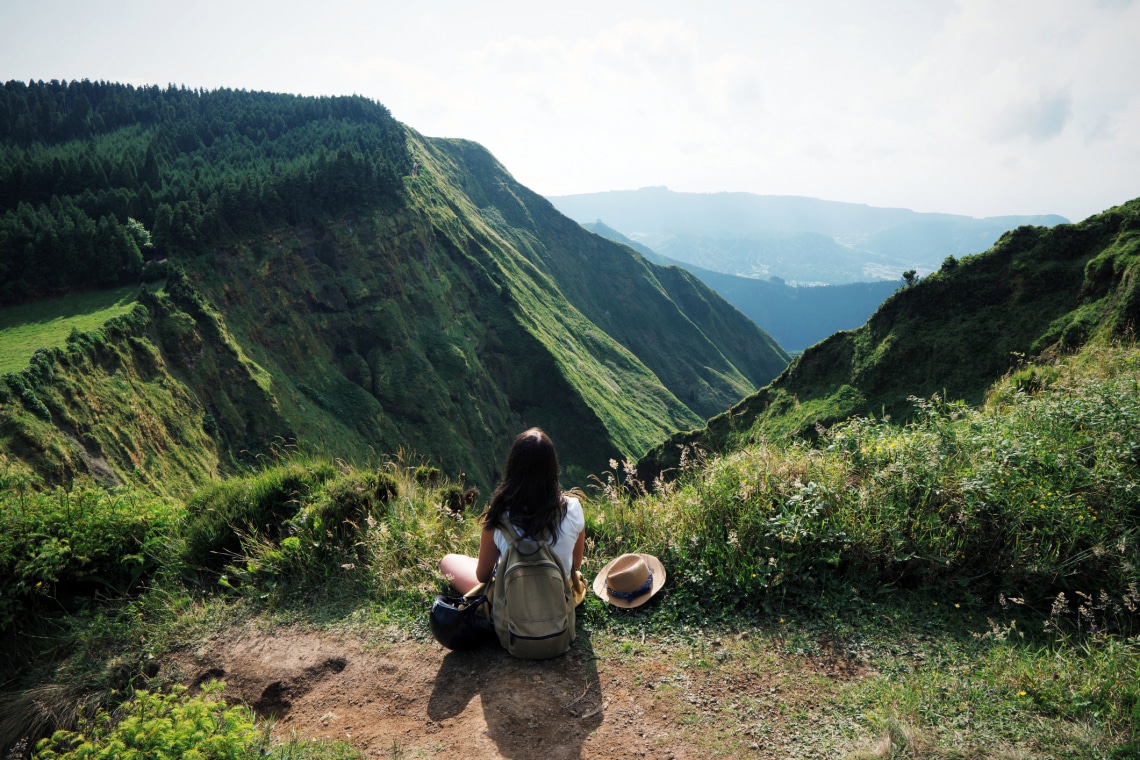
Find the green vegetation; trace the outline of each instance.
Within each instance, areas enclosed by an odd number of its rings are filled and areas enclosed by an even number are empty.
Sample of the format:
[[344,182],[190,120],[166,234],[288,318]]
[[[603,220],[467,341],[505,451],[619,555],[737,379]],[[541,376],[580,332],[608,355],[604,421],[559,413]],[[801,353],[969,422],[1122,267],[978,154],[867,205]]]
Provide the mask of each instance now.
[[163,552],[179,510],[172,503],[132,493],[113,495],[99,489],[58,489],[51,493],[33,492],[24,478],[8,475],[0,479],[0,489],[9,494],[0,513],[0,577],[6,579],[0,591],[0,632],[10,633],[29,617],[61,604],[65,608],[97,594],[123,595],[132,591],[140,581],[170,559]]
[[105,322],[130,310],[137,299],[138,286],[127,286],[105,291],[94,291],[65,298],[51,299],[28,304],[0,309],[0,374],[16,372],[26,367],[31,356],[38,348],[63,348],[68,337],[77,332],[89,332],[101,327]]
[[[736,667],[755,674],[766,658],[838,652],[866,677],[836,685],[818,679],[819,700],[792,702],[786,720],[818,756],[850,752],[966,758],[1022,749],[1029,757],[1129,756],[1138,741],[1140,354],[1130,335],[1138,319],[1138,200],[1076,225],[1011,231],[987,254],[962,257],[890,297],[864,328],[832,337],[807,351],[773,383],[697,431],[657,447],[646,469],[632,460],[649,445],[722,409],[781,370],[787,355],[685,271],[655,268],[623,248],[586,233],[513,180],[484,149],[461,140],[429,140],[393,122],[380,105],[361,100],[78,85],[6,85],[0,108],[0,239],[8,301],[135,279],[141,267],[128,244],[168,257],[165,290],[138,289],[137,301],[106,321],[107,302],[90,302],[93,323],[34,350],[0,384],[0,751],[44,737],[43,754],[118,752],[119,743],[152,742],[184,752],[342,757],[342,745],[273,745],[257,716],[175,688],[182,676],[158,665],[239,622],[284,620],[337,629],[382,624],[422,639],[442,554],[477,550],[481,503],[513,434],[536,423],[552,434],[566,467],[565,485],[594,485],[587,507],[587,554],[595,563],[630,550],[654,552],[669,568],[665,594],[632,614],[588,598],[579,619],[601,651],[685,658],[691,671]],[[764,715],[782,702],[744,696],[711,710],[678,708],[710,754],[740,754],[741,742],[765,737]],[[105,161],[141,176],[74,183]]]
[[861,329],[834,335],[805,351],[771,384],[709,421],[706,429],[678,435],[653,449],[639,462],[638,471],[648,480],[677,465],[679,446],[697,444],[710,451],[730,451],[738,442],[791,434],[814,438],[818,429],[855,415],[887,417],[902,422],[917,412],[908,399],[913,396],[980,403],[989,385],[1029,357],[1078,348],[1087,342],[1131,334],[1140,320],[1140,202],[1139,198],[1077,224],[1045,228],[1022,227],[1004,234],[990,251],[949,261],[940,270],[893,294]]
[[[275,441],[290,441],[350,462],[366,462],[407,449],[428,457],[448,475],[488,489],[513,434],[539,424],[560,439],[569,482],[582,483],[611,456],[636,456],[673,431],[692,428],[777,375],[789,358],[775,342],[693,278],[663,271],[583,231],[513,179],[485,150],[468,142],[423,138],[393,120],[382,105],[362,98],[305,98],[279,94],[129,86],[84,82],[9,82],[0,89],[0,305],[29,301],[167,275],[169,293],[141,299],[150,316],[135,318],[130,334],[73,341],[83,352],[37,337],[45,351],[26,373],[27,347],[3,355],[15,364],[0,386],[0,405],[11,426],[0,424],[0,460],[30,471],[50,486],[89,476],[109,484],[140,476],[175,488],[240,471]],[[73,336],[100,333],[94,306]]]
[[63,348],[38,348],[25,369],[0,376],[0,464],[48,486],[99,481],[108,487],[129,481],[145,484],[159,492],[184,494],[216,477],[221,468],[237,468],[289,433],[272,401],[263,372],[243,355],[213,311],[200,302],[178,274],[169,280],[167,294],[139,290],[139,300],[125,313],[88,332],[71,331]]
[[86,287],[135,281],[144,270],[144,260],[205,251],[210,247],[275,226],[305,222],[313,217],[390,201],[400,190],[399,176],[411,170],[402,129],[382,105],[359,97],[317,98],[226,90],[208,91],[55,80],[29,83],[9,81],[0,89],[0,303],[4,305]]
[[[822,433],[816,443],[764,441],[713,460],[697,477],[664,483],[652,498],[661,534],[648,544],[663,553],[683,553],[720,605],[794,582],[796,595],[836,584],[879,589],[900,586],[966,593],[970,598],[1018,597],[1045,616],[1059,593],[1104,592],[1118,605],[1138,602],[1134,558],[1140,490],[1140,353],[1090,346],[1080,355],[1048,369],[1057,374],[1046,387],[1030,394],[1018,388],[1023,372],[996,386],[983,408],[913,398],[920,415],[904,427],[869,418],[855,418]],[[680,547],[669,537],[679,532],[690,537],[694,545]],[[1119,628],[1113,619],[1101,619],[1097,626]]]
[[282,745],[272,745],[265,729],[256,725],[250,708],[229,706],[219,697],[225,685],[214,681],[203,684],[201,697],[190,697],[185,687],[174,687],[169,694],[155,694],[139,691],[112,715],[103,710],[83,723],[79,731],[60,730],[37,744],[35,757],[43,760],[120,758],[125,757],[152,758],[156,760],[198,760],[256,758],[267,757],[279,760],[349,760],[360,755],[340,742],[326,742],[315,748],[297,739]]
[[[1140,533],[1140,347],[1099,344],[1049,364],[1028,365],[994,386],[981,407],[915,398],[920,413],[905,427],[866,417],[835,426],[815,442],[765,440],[718,458],[687,450],[679,476],[649,494],[627,460],[598,477],[587,507],[587,554],[597,562],[628,550],[651,551],[664,560],[670,577],[666,595],[652,610],[623,615],[590,597],[580,618],[600,648],[638,634],[662,638],[664,650],[701,651],[706,640],[752,630],[758,646],[809,654],[823,641],[851,652],[873,675],[826,689],[827,713],[803,712],[805,740],[834,753],[857,751],[861,743],[926,757],[983,756],[994,747],[1030,746],[1034,757],[1124,756],[1140,725],[1140,655],[1136,643],[1140,582],[1135,563]],[[434,559],[449,551],[475,552],[479,527],[474,513],[444,506],[457,485],[420,461],[392,460],[378,472],[282,452],[286,457],[251,475],[206,488],[182,507],[135,492],[122,495],[2,490],[6,557],[39,545],[34,557],[12,560],[22,577],[20,628],[55,629],[46,647],[8,637],[5,678],[67,678],[58,691],[104,711],[124,697],[163,686],[146,664],[196,640],[205,604],[220,615],[276,614],[334,625],[379,614],[423,635],[424,606],[439,588]],[[35,723],[35,712],[16,690],[0,703],[24,719],[5,724],[9,743]],[[225,740],[264,747],[264,733],[237,721]],[[79,731],[94,746],[109,746],[111,723],[103,719]],[[162,709],[218,712],[175,692]],[[103,531],[122,536],[123,542],[92,549],[88,537]],[[80,738],[62,733],[50,745],[63,752]],[[763,704],[737,703],[743,725]],[[827,734],[818,726],[824,718],[849,728]],[[717,656],[763,658],[763,648]],[[97,577],[102,594],[75,582]],[[65,601],[66,615],[45,600]],[[711,741],[740,742],[740,734]]]

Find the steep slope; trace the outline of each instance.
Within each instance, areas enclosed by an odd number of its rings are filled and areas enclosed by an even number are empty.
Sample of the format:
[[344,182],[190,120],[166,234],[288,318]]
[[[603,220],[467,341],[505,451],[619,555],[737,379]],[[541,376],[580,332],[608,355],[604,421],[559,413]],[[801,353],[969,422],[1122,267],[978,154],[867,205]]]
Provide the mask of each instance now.
[[1075,348],[1088,341],[1131,335],[1140,319],[1140,202],[1140,198],[1076,224],[1045,228],[1021,227],[1004,235],[990,251],[960,260],[949,259],[940,271],[891,296],[861,329],[837,334],[804,352],[771,384],[714,419],[703,430],[676,435],[644,456],[638,471],[648,479],[677,464],[681,446],[695,444],[716,452],[731,448],[737,441],[765,436],[795,434],[811,436],[815,428],[857,414],[884,414],[901,421],[912,413],[911,395],[926,399],[935,394],[976,404],[991,382],[1017,366],[1027,356]]
[[716,272],[662,256],[646,246],[630,239],[599,221],[582,224],[585,228],[608,239],[630,245],[650,261],[661,266],[675,266],[690,272],[769,334],[787,351],[798,352],[838,331],[853,329],[863,324],[881,303],[900,286],[901,282],[889,281],[862,282],[844,285],[790,286],[781,280],[744,277]]
[[632,353],[697,414],[725,408],[723,402],[751,384],[762,384],[786,367],[787,356],[771,338],[690,274],[655,266],[623,247],[584,232],[581,227],[555,210],[549,202],[516,183],[485,149],[471,142],[433,140],[423,145],[452,187],[461,186],[479,217],[533,266],[551,279],[559,292],[585,317]]
[[168,286],[169,294],[140,293],[139,301],[130,312],[89,333],[73,333],[63,348],[39,349],[23,371],[0,376],[0,466],[21,479],[33,474],[50,484],[69,485],[80,476],[90,476],[110,486],[129,480],[168,494],[179,494],[205,483],[239,461],[250,465],[256,456],[293,436],[271,391],[272,380],[245,356],[216,314],[177,277]]
[[[25,299],[67,290],[76,280],[65,272],[56,278],[21,241],[67,238],[68,246],[42,248],[64,267],[99,268],[99,230],[125,247],[130,264],[107,271],[108,284],[143,270],[171,267],[169,295],[145,297],[128,330],[111,329],[42,354],[33,368],[0,380],[0,461],[28,468],[52,484],[89,472],[107,481],[133,476],[169,483],[198,483],[258,455],[293,444],[346,460],[373,460],[381,455],[423,456],[450,476],[489,487],[512,436],[528,425],[541,425],[556,437],[570,483],[581,484],[612,457],[635,457],[673,431],[690,428],[772,379],[789,359],[774,341],[690,274],[658,268],[628,249],[593,236],[514,181],[490,154],[471,142],[425,138],[392,120],[383,106],[360,99],[310,99],[259,93],[135,90],[115,85],[9,86],[1,94],[14,102],[47,102],[61,114],[58,128],[38,136],[17,124],[0,125],[4,156],[12,162],[0,175],[0,239],[14,243],[0,252],[21,281],[9,297]],[[68,175],[68,195],[35,208],[14,189],[21,183],[44,189],[53,164],[101,167],[106,183],[84,189],[82,170]],[[97,382],[83,386],[81,348],[117,358]],[[130,423],[136,394],[158,410],[143,431]],[[85,125],[66,126],[81,97],[94,111]]]

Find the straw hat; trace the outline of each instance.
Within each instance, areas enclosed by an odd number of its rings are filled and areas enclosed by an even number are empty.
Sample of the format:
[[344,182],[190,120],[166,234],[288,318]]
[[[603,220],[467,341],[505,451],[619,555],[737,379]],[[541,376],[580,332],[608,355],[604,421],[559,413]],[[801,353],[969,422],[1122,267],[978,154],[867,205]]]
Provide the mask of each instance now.
[[600,598],[617,607],[632,608],[642,605],[658,592],[663,586],[666,580],[666,573],[661,561],[652,555],[631,553],[619,556],[600,570],[593,582],[594,593]]

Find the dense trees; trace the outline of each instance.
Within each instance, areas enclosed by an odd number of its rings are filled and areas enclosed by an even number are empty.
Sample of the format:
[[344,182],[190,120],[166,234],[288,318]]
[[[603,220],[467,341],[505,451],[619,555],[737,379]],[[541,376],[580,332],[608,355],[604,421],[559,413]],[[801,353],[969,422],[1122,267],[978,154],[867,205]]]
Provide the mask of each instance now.
[[381,104],[359,97],[317,98],[244,91],[146,87],[87,81],[53,82],[8,82],[0,88],[0,305],[102,283],[125,282],[140,275],[145,257],[180,256],[239,235],[253,234],[269,225],[287,224],[385,201],[399,192],[401,175],[411,171],[402,128]]

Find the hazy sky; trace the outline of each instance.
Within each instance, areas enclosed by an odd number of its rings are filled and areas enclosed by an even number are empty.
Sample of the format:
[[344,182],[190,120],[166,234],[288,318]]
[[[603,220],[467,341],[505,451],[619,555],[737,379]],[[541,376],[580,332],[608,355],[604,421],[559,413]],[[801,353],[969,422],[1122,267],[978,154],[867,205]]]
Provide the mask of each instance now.
[[891,0],[766,2],[759,0],[580,0],[564,3],[439,0],[293,2],[90,0],[4,0],[0,5],[0,79],[85,79],[207,88],[226,87],[317,95],[360,94],[384,103],[396,118],[427,135],[470,138],[488,147],[518,180],[541,194],[552,195],[665,185],[675,190],[783,194],[974,215],[1058,213],[1077,220],[1140,195],[1140,3],[1127,0]]

